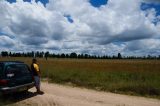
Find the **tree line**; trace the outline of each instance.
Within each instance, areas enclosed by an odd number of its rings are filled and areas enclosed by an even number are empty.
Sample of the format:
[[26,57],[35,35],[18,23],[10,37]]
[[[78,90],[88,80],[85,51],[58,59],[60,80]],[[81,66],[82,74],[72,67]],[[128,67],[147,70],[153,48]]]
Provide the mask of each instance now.
[[2,51],[0,54],[1,57],[32,57],[36,58],[37,57],[41,58],[45,58],[47,59],[48,57],[53,58],[71,58],[86,59],[160,59],[160,55],[158,56],[150,56],[152,55],[145,56],[141,57],[143,56],[122,56],[121,53],[119,53],[116,55],[111,56],[107,55],[100,56],[96,55],[84,54],[78,54],[74,52],[69,54],[62,53],[60,54],[51,53],[47,51],[48,52],[42,52],[44,51],[38,52],[40,51],[35,52],[31,51],[33,52],[24,52],[22,53],[18,52],[14,52]]

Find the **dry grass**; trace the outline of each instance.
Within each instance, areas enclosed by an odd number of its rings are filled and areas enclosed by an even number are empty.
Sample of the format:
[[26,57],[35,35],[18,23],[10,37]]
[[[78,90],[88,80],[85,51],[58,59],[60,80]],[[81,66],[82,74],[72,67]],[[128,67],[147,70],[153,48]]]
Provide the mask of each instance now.
[[[160,60],[104,60],[86,59],[53,59],[51,58],[46,61],[45,59],[41,58],[39,58],[38,61],[43,71],[44,70],[56,69],[60,70],[62,69],[71,70],[78,70],[95,71],[132,71],[130,72],[137,71],[154,71],[159,72],[160,70]],[[29,65],[31,64],[32,58],[27,58],[17,57],[15,58],[0,58],[1,61],[5,61],[9,60],[14,61],[23,61]]]

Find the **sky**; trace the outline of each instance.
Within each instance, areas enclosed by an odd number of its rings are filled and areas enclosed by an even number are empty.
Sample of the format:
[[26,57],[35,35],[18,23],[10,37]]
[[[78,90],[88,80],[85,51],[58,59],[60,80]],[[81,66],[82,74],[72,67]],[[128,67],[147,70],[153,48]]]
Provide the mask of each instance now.
[[66,0],[16,0],[0,0],[0,41],[0,51],[22,52],[35,51],[48,51],[52,53],[68,53],[75,52],[78,54],[82,53],[86,54],[97,55],[116,55],[120,52],[122,55],[133,56],[145,56],[149,55],[158,56],[160,55],[160,0]]

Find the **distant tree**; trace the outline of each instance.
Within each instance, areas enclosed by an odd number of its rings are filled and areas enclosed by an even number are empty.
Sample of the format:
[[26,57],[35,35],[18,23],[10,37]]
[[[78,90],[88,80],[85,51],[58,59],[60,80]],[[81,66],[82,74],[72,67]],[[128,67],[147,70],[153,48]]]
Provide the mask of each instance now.
[[85,54],[84,57],[86,59],[90,56],[87,54]]
[[57,55],[53,53],[52,55],[51,53],[51,57],[55,58],[56,56]]
[[79,53],[77,57],[80,59],[81,57],[81,55]]
[[21,52],[21,57],[24,57],[25,55],[24,51],[22,54]]
[[10,51],[9,56],[12,57],[12,53]]
[[74,52],[70,54],[70,58],[77,58],[77,54]]
[[84,58],[84,55],[82,54],[81,53],[80,58]]
[[15,57],[21,57],[22,56],[21,53],[15,53]]
[[24,53],[24,57],[27,57],[27,53]]
[[46,61],[49,55],[49,54],[48,50],[45,54],[45,55]]
[[65,54],[63,52],[61,55],[61,58],[65,58]]
[[33,50],[30,54],[29,52],[29,57],[31,57],[35,58],[36,57],[34,52]]
[[88,58],[91,59],[93,58],[93,56],[89,54],[88,53]]
[[149,55],[148,54],[147,59],[151,59],[152,57],[153,56]]
[[40,57],[40,52],[38,50],[36,53],[36,57]]
[[59,54],[57,54],[56,57],[59,58],[62,56]]
[[33,56],[40,57],[45,57],[47,59],[48,57],[57,58],[73,58],[84,59],[82,58],[87,59],[123,59],[121,58],[126,59],[160,59],[160,55],[156,56],[151,55],[145,56],[124,56],[122,57],[121,53],[118,53],[118,55],[112,55],[114,56],[108,55],[104,55],[102,56],[86,54],[78,54],[78,55],[74,52],[70,54],[63,54],[65,53],[59,54],[51,54],[48,52],[39,51],[35,52],[31,51],[33,52],[24,52],[22,53],[18,52],[20,53],[3,51],[0,53],[2,57],[10,56],[11,57],[35,57]]
[[142,59],[146,59],[146,56],[143,56]]
[[118,53],[118,59],[122,59],[121,53]]
[[97,56],[96,55],[92,56],[95,58],[93,59],[97,59]]
[[1,54],[2,57],[6,57],[9,56],[8,52],[6,51],[2,51]]
[[69,54],[66,54],[66,58],[69,58]]
[[44,52],[42,52],[44,51],[40,52],[39,57],[44,57]]
[[112,58],[113,59],[117,59],[117,56],[113,55]]

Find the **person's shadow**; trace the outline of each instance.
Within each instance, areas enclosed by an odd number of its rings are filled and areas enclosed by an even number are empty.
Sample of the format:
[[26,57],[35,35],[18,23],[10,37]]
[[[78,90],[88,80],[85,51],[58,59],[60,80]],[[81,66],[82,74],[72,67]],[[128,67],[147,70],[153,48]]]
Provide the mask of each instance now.
[[32,92],[28,91],[29,92],[19,92],[5,95],[0,95],[0,105],[7,105],[15,103],[29,98],[36,96],[38,94],[36,92]]

